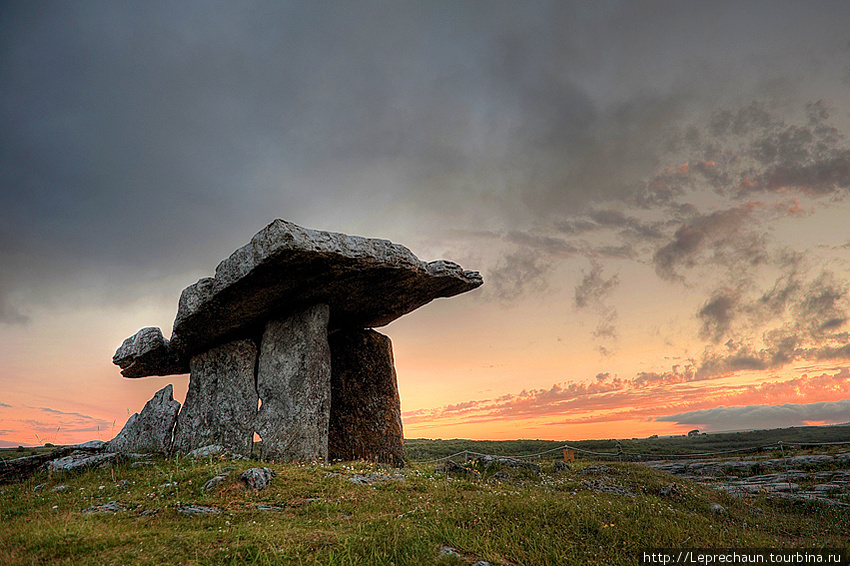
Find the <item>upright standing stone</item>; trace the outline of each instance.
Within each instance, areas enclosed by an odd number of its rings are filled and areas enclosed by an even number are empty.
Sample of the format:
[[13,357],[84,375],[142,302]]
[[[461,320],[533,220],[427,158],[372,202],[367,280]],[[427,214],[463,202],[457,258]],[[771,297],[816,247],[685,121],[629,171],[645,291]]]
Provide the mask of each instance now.
[[364,460],[385,463],[400,467],[404,465],[404,448],[399,394],[390,338],[373,330],[337,331],[329,337],[331,352],[331,412],[329,432],[329,455],[332,460]]
[[330,408],[330,354],[327,336],[329,308],[326,304],[319,304],[296,313],[286,319],[267,322],[261,342],[257,373],[257,388],[261,404],[257,417],[257,432],[262,440],[261,459],[280,461],[305,461],[328,460],[328,428]]
[[180,403],[173,399],[173,384],[169,384],[157,392],[152,399],[147,402],[142,411],[131,416],[117,436],[103,445],[105,452],[140,453],[167,453],[171,450],[172,435],[180,407]]
[[250,456],[252,452],[254,431],[258,402],[255,380],[257,349],[253,340],[244,339],[217,346],[190,359],[190,380],[186,400],[177,420],[174,437],[174,450],[185,454],[195,449],[210,445],[220,445],[234,453]]

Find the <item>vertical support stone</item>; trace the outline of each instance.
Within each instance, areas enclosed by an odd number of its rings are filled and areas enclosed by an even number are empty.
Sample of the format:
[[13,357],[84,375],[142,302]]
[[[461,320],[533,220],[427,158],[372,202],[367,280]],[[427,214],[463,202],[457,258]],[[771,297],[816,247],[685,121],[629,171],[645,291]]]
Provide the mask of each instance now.
[[257,417],[257,432],[262,439],[261,458],[266,460],[285,461],[326,461],[328,456],[328,427],[330,412],[330,352],[327,338],[329,314],[329,305],[319,304],[299,312],[285,319],[267,322],[262,339],[257,370],[257,388],[261,404]]
[[255,371],[257,356],[257,348],[253,340],[243,339],[217,346],[202,354],[193,356],[190,361],[190,380],[186,400],[178,416],[174,437],[174,451],[181,453],[187,453],[195,449],[210,445],[220,445],[234,453],[251,456],[258,400],[255,382]]
[[404,466],[404,447],[399,395],[393,357],[391,339],[371,329],[354,331],[342,330],[331,335],[329,339],[331,351],[331,411],[329,435],[329,455],[332,460],[364,460],[390,464],[399,467]]
[[172,436],[180,407],[180,403],[173,399],[173,387],[171,383],[157,392],[146,404],[140,413],[133,414],[116,437],[105,443],[104,452],[143,453],[151,452],[162,453],[167,453],[171,450]]

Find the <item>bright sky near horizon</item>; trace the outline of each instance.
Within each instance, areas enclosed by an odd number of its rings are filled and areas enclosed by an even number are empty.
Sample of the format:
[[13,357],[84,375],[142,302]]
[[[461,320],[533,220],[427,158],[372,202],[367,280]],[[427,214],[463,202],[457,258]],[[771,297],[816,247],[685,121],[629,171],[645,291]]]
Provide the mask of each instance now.
[[3,2],[0,6],[0,447],[111,438],[158,389],[171,382],[182,403],[188,376],[124,380],[110,358],[123,339],[145,325],[171,329],[180,293],[276,217],[310,228],[390,239],[426,260],[445,258],[482,272],[486,284],[475,292],[434,302],[380,329],[393,340],[407,438],[616,438],[850,421],[850,30],[850,4],[844,1],[649,1],[190,2]]

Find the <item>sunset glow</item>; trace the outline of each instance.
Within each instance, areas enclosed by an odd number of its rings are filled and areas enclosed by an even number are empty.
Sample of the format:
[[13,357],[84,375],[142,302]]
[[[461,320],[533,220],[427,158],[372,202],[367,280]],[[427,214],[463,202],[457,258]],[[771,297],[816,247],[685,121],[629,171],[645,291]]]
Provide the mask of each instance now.
[[155,325],[169,334],[181,289],[215,272],[215,265],[276,217],[307,227],[393,240],[425,260],[445,258],[482,272],[485,285],[471,293],[436,301],[378,330],[393,339],[406,437],[493,439],[622,438],[850,422],[850,77],[847,3],[752,2],[725,5],[652,1],[636,3],[354,3],[327,8],[305,3],[164,4],[108,3],[10,4],[0,8],[0,148],[0,447],[108,439],[160,388],[173,382],[175,399],[185,399],[188,375],[125,380],[110,360],[117,346],[141,327]]

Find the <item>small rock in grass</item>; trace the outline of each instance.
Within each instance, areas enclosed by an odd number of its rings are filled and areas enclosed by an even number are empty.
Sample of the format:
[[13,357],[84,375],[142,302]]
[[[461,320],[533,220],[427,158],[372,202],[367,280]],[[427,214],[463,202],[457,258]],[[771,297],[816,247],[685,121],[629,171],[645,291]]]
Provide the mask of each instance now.
[[720,515],[726,513],[726,508],[721,505],[717,503],[711,503],[709,507],[709,509],[712,513]]
[[473,479],[480,479],[480,473],[477,471],[458,464],[451,460],[447,460],[444,465],[438,468],[437,471],[445,473],[449,475],[461,477],[467,477]]
[[509,481],[513,478],[512,477],[509,473],[503,470],[497,472],[492,476],[494,480],[499,481]]
[[178,512],[184,515],[209,514],[220,514],[221,510],[216,507],[214,507],[195,505],[183,505],[177,508]]
[[126,507],[120,503],[115,501],[111,501],[105,504],[93,506],[83,510],[82,509],[82,513],[117,513],[126,510]]
[[460,557],[460,554],[455,548],[444,545],[440,547],[440,554],[446,556],[456,556]]
[[259,511],[264,512],[276,512],[285,510],[281,507],[272,505],[259,505],[255,508]]
[[274,470],[266,467],[259,468],[254,468],[247,470],[241,474],[240,479],[249,487],[258,491],[266,488],[268,484],[277,474]]
[[227,475],[222,474],[215,476],[206,482],[203,488],[206,491],[210,491],[216,488],[216,487],[227,479]]

